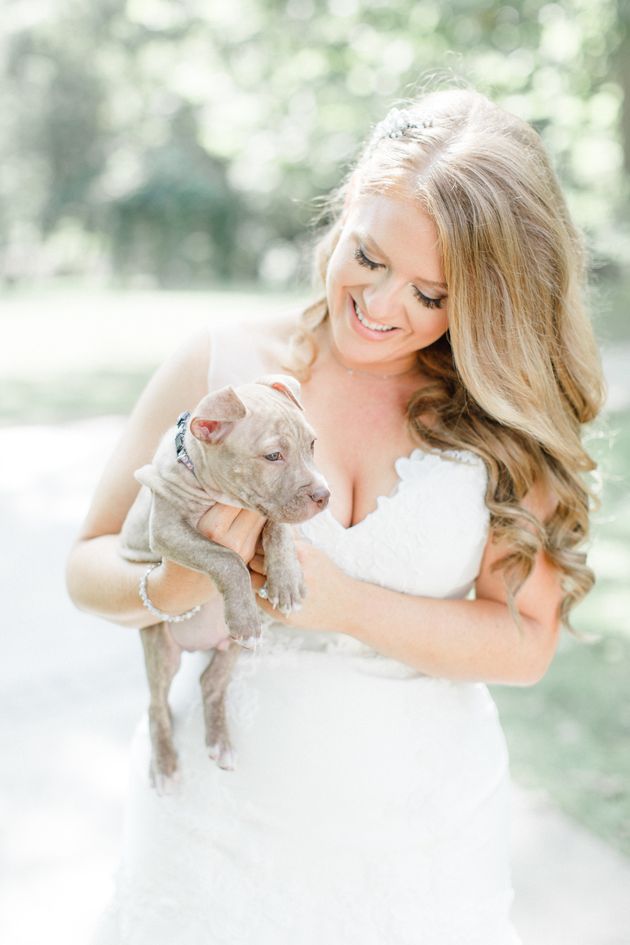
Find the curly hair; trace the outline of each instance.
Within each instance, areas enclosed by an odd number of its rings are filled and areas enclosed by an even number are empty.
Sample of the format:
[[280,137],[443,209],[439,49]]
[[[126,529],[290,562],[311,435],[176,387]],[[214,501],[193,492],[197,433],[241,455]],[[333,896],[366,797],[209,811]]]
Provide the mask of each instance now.
[[[469,449],[482,458],[488,470],[487,501],[492,539],[505,541],[509,550],[494,566],[502,571],[511,615],[520,623],[514,597],[532,570],[536,553],[542,548],[562,574],[561,620],[567,627],[570,608],[590,591],[595,578],[580,547],[588,536],[590,508],[596,496],[585,475],[597,466],[582,444],[582,426],[596,418],[606,398],[600,358],[584,299],[586,263],[582,239],[572,222],[555,174],[538,134],[526,123],[471,90],[436,91],[405,104],[403,132],[388,133],[388,128],[402,125],[398,109],[374,129],[351,172],[325,204],[331,219],[315,250],[315,270],[324,285],[327,267],[343,227],[344,207],[367,194],[391,194],[411,201],[434,220],[449,293],[448,332],[416,355],[427,384],[411,398],[406,416],[415,439],[428,449]],[[291,341],[291,369],[305,379],[318,353],[313,331],[329,316],[325,297],[307,308]],[[555,510],[542,522],[518,504],[537,483],[554,497]]]

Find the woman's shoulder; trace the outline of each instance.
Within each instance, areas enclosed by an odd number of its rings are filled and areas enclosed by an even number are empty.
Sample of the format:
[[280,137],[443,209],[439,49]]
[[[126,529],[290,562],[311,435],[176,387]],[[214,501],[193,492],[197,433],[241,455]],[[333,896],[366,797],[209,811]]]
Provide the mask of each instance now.
[[274,316],[250,317],[215,323],[210,329],[210,351],[208,371],[208,384],[210,389],[215,389],[229,383],[245,382],[265,373],[276,373],[281,371],[287,355],[289,341],[299,322],[299,312]]
[[287,342],[299,324],[300,316],[299,310],[275,315],[251,315],[230,319],[229,321],[219,320],[210,327],[210,338],[215,335],[239,337],[249,343],[259,345],[271,340],[282,342]]

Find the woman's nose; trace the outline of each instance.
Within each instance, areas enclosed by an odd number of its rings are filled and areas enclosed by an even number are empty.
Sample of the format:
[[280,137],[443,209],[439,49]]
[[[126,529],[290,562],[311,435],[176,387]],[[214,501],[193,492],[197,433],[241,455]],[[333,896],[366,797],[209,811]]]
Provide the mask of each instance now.
[[367,310],[365,314],[377,321],[387,322],[388,318],[396,317],[399,313],[402,305],[402,284],[389,276],[385,275],[365,288],[362,293]]

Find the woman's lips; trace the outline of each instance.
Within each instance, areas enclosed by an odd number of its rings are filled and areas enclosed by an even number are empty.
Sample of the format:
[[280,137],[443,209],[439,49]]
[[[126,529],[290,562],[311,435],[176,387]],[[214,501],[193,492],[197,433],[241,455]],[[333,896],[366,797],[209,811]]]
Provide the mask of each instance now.
[[356,304],[352,296],[349,296],[350,314],[351,322],[356,332],[362,337],[382,342],[396,333],[399,329],[393,325],[389,330],[384,331],[370,328],[359,320],[356,309]]

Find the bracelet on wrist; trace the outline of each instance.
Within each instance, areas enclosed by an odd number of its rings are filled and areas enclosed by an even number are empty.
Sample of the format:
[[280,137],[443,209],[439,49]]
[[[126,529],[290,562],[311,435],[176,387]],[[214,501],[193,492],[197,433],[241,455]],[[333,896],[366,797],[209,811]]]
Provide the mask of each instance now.
[[182,614],[178,615],[173,615],[167,614],[161,611],[153,605],[148,596],[147,585],[148,578],[152,571],[159,566],[162,562],[157,562],[150,565],[141,579],[139,583],[139,595],[142,602],[146,609],[150,611],[160,622],[173,623],[183,622],[198,613],[201,609],[201,605],[196,606]]

